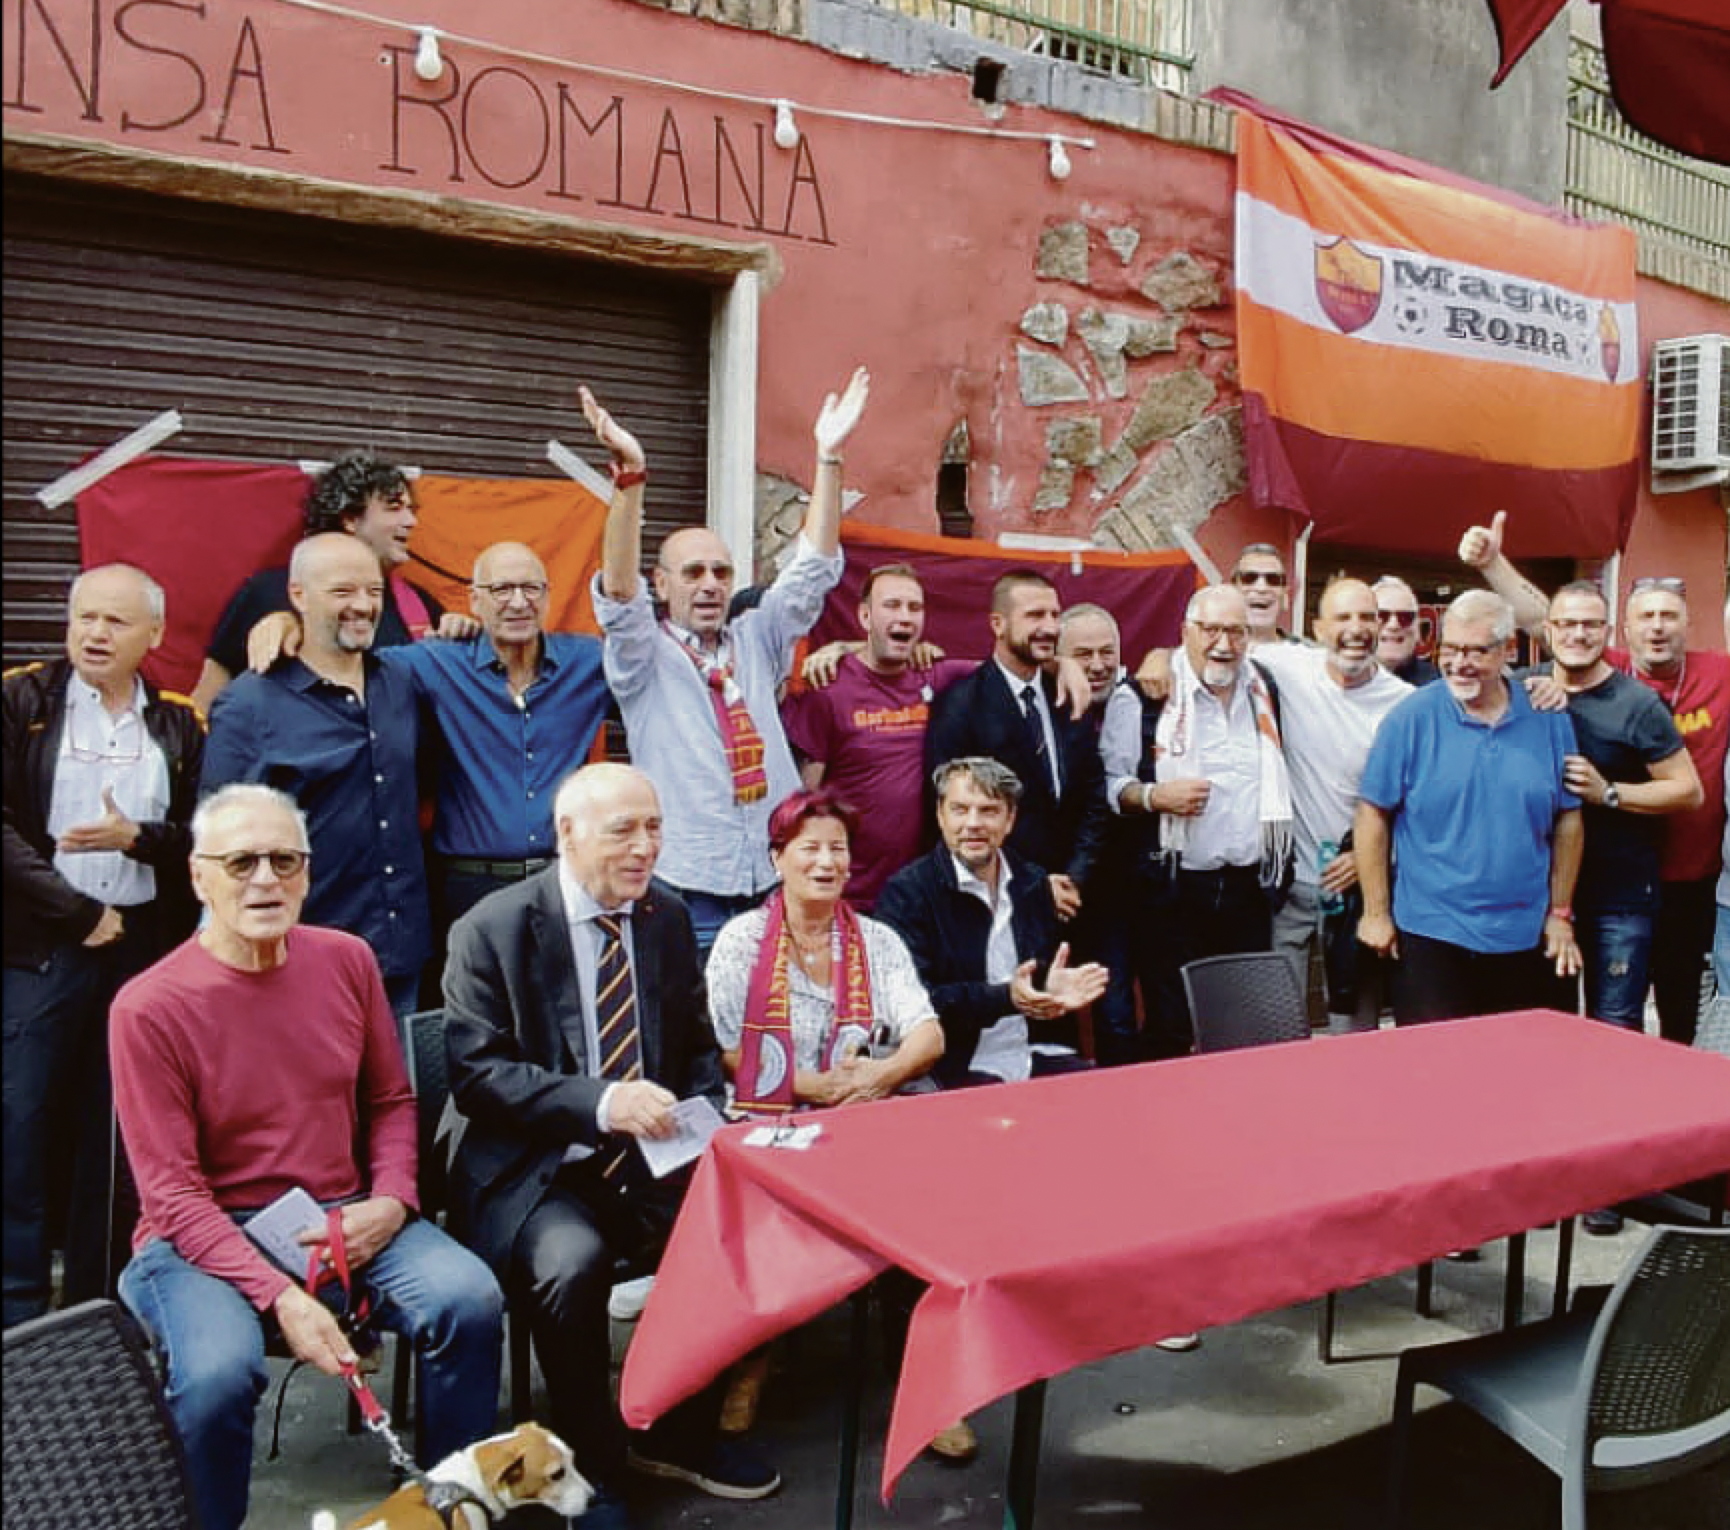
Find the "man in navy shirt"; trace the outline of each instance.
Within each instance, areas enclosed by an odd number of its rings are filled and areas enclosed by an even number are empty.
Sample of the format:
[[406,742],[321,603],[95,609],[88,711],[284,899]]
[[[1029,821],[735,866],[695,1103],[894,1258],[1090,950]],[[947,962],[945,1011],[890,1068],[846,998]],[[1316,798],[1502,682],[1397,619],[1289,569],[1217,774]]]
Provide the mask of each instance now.
[[377,956],[392,1006],[400,1015],[412,1009],[431,942],[427,884],[418,824],[415,762],[417,715],[412,681],[371,654],[385,587],[377,556],[361,539],[329,532],[308,538],[296,547],[289,568],[289,594],[305,630],[300,654],[263,674],[245,673],[222,691],[213,710],[200,787],[201,795],[234,781],[262,782],[290,794],[307,815],[312,847],[311,890],[304,909],[307,922],[342,929],[364,938]]

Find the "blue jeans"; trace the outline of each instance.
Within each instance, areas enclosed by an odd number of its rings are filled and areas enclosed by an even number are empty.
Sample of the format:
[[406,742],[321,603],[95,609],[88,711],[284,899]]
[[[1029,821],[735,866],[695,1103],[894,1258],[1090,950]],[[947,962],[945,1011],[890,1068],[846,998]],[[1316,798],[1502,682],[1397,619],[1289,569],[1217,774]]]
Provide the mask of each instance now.
[[[255,1410],[268,1385],[261,1315],[234,1286],[187,1263],[165,1239],[153,1239],[132,1259],[120,1277],[120,1297],[150,1332],[167,1363],[167,1405],[186,1451],[200,1524],[207,1530],[239,1530],[247,1514]],[[357,1276],[379,1310],[382,1325],[411,1339],[419,1355],[420,1462],[424,1467],[492,1432],[496,1417],[501,1361],[502,1299],[496,1282],[484,1262],[427,1221],[413,1220]]]
[[1716,908],[1716,920],[1713,950],[1713,962],[1718,994],[1724,997],[1730,997],[1730,907],[1720,902]]
[[1576,927],[1576,937],[1582,953],[1585,1006],[1588,1016],[1637,1031],[1644,1029],[1644,1007],[1653,937],[1653,919],[1649,913],[1625,912],[1580,913]]

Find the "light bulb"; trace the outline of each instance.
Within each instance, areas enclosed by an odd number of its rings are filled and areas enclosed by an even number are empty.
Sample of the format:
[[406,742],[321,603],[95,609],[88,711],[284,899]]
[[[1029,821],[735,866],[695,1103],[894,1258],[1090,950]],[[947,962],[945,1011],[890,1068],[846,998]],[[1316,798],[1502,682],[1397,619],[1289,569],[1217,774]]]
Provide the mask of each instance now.
[[419,30],[419,41],[412,69],[418,78],[429,83],[437,81],[443,73],[444,64],[439,47],[439,34],[435,28],[427,27]]
[[800,130],[794,116],[792,104],[784,99],[776,102],[775,123],[773,133],[774,141],[778,147],[784,150],[791,150],[798,145],[800,138]]
[[1054,136],[1049,141],[1049,173],[1054,180],[1063,181],[1071,175],[1072,164],[1062,139]]

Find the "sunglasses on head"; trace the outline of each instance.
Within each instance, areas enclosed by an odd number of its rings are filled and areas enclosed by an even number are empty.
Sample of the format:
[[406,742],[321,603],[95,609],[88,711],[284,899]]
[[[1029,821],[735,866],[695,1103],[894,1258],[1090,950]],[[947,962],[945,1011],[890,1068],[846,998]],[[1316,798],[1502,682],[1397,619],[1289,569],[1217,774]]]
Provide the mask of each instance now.
[[1630,590],[1631,595],[1651,590],[1657,590],[1686,598],[1686,584],[1684,579],[1678,576],[1644,576],[1633,581]]

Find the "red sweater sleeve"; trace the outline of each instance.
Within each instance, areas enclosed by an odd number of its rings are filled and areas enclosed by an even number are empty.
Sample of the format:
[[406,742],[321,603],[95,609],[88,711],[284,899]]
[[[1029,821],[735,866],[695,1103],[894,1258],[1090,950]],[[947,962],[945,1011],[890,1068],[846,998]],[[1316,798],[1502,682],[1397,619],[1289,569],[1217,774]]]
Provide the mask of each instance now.
[[110,1047],[115,1105],[143,1210],[141,1233],[167,1238],[182,1257],[202,1271],[233,1284],[259,1311],[265,1311],[293,1281],[261,1254],[212,1196],[200,1159],[194,1081],[196,1062],[163,1011],[141,1001],[130,984],[117,998],[111,1012]]

